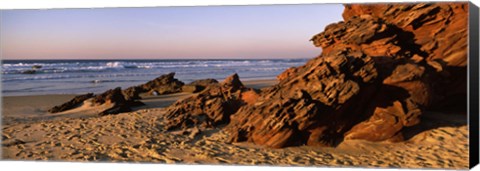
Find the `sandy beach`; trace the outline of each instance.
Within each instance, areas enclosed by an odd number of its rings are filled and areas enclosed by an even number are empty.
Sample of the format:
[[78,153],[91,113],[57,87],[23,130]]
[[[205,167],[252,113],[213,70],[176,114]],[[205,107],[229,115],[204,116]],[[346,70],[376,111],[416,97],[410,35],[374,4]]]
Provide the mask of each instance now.
[[[225,143],[227,135],[220,128],[202,130],[198,135],[192,134],[196,130],[167,132],[163,127],[164,121],[161,116],[166,113],[164,108],[177,100],[191,96],[190,92],[150,97],[145,97],[141,100],[147,105],[137,108],[132,112],[100,117],[95,115],[95,109],[81,109],[55,114],[50,114],[45,111],[49,108],[72,98],[75,95],[51,95],[3,97],[2,126],[2,160],[36,160],[118,162],[151,162],[156,163],[262,165],[335,167],[336,166],[361,167],[439,168],[464,169],[468,167],[468,137],[465,114],[426,113],[422,119],[430,121],[410,129],[411,135],[406,142],[372,142],[357,140],[346,140],[336,147],[315,148],[307,146],[289,147],[281,149],[266,148],[246,142],[229,144]],[[275,80],[244,81],[246,86],[260,88],[275,84]]]

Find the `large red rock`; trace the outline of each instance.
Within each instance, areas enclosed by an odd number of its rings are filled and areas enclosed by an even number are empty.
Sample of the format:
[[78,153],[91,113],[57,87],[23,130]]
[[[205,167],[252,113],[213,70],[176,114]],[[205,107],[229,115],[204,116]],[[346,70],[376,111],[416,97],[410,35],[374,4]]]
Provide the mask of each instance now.
[[318,58],[307,64],[310,69],[295,76],[284,79],[277,85],[263,91],[261,95],[253,105],[247,105],[239,109],[237,113],[231,116],[231,122],[225,129],[231,133],[230,141],[234,142],[243,141],[248,141],[275,148],[303,144],[322,146],[331,146],[342,140],[344,131],[350,128],[354,122],[358,122],[367,117],[358,111],[364,111],[369,101],[367,97],[373,96],[377,87],[381,84],[378,78],[377,71],[372,58],[358,51],[345,49],[331,55]]
[[282,147],[294,145],[333,146],[346,139],[360,139],[374,141],[399,141],[403,139],[402,130],[420,123],[420,115],[425,111],[447,106],[466,107],[467,24],[468,12],[467,3],[434,3],[430,4],[361,4],[347,5],[343,15],[344,21],[328,25],[322,33],[316,35],[311,39],[316,47],[322,47],[322,55],[309,61],[305,65],[287,70],[278,77],[280,83],[260,93],[255,102],[244,106],[231,116],[231,122],[225,129],[229,133],[231,142],[247,141],[270,147]]

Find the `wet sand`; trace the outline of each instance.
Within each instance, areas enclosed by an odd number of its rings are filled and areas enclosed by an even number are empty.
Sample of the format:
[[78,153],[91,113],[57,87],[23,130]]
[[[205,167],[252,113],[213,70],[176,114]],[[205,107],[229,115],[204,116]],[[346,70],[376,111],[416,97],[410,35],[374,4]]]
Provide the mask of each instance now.
[[[422,119],[429,121],[407,130],[408,141],[396,143],[387,142],[345,141],[335,148],[329,147],[324,148],[303,146],[280,149],[265,148],[248,143],[239,143],[229,144],[225,143],[227,135],[219,129],[202,130],[198,135],[193,134],[193,129],[186,132],[177,131],[169,132],[163,129],[165,107],[180,99],[193,95],[185,93],[149,97],[145,97],[141,100],[147,105],[137,108],[132,112],[101,117],[97,117],[94,111],[100,109],[79,109],[57,114],[49,114],[45,112],[48,108],[63,103],[75,95],[54,95],[3,97],[2,124],[2,160],[50,160],[71,161],[128,162],[178,163],[187,164],[225,164],[299,166],[316,166],[381,167],[466,169],[468,165],[468,133],[465,114],[429,112],[424,115]],[[262,81],[244,81],[245,85],[252,87],[259,88],[275,84],[275,80],[264,80]]]

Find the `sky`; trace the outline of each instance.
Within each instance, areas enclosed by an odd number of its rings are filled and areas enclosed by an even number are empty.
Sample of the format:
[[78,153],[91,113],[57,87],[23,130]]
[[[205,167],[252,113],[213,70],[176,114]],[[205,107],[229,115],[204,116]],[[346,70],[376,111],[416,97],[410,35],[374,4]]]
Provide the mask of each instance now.
[[202,59],[223,58],[227,59],[276,58],[309,58],[317,56],[321,51],[309,41],[312,36],[323,31],[328,24],[341,21],[342,5],[338,4],[314,4],[310,5],[282,5],[181,7],[112,8],[76,9],[20,10],[0,10],[0,54],[2,59],[183,59]]

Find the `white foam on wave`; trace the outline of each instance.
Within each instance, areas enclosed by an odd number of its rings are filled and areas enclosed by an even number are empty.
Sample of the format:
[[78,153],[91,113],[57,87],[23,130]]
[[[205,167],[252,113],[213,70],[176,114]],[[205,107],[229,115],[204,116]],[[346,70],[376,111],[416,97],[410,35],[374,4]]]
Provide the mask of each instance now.
[[115,62],[108,62],[106,63],[106,67],[114,68],[123,67],[122,63],[117,61]]

